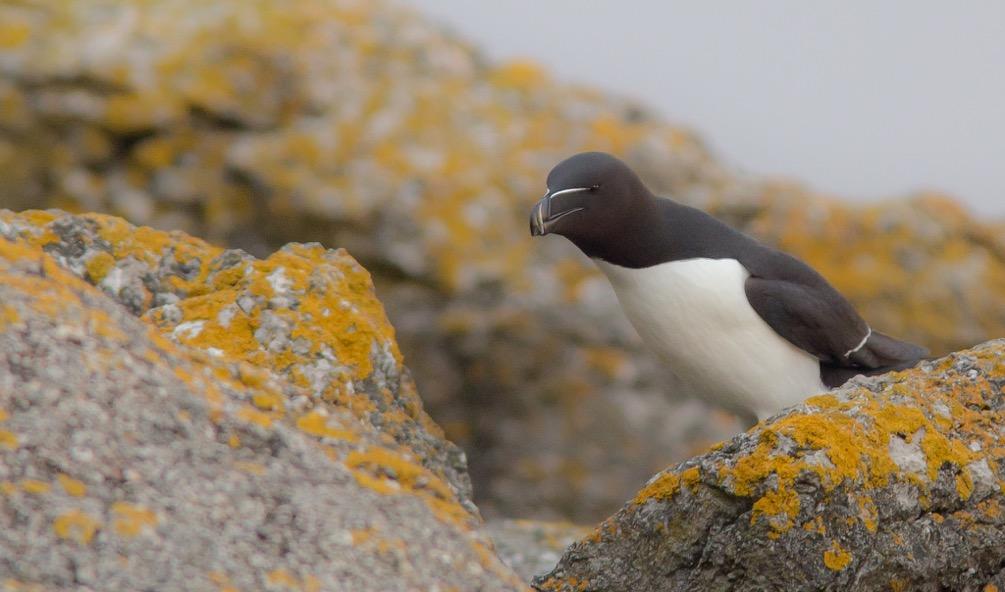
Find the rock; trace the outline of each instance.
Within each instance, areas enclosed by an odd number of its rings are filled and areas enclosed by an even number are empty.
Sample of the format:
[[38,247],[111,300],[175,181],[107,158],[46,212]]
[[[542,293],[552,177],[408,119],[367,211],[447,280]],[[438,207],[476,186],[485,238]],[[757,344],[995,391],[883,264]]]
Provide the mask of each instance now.
[[315,240],[348,248],[371,271],[432,416],[469,452],[480,506],[488,514],[594,519],[614,509],[648,474],[738,430],[738,422],[695,401],[666,396],[669,385],[625,321],[604,279],[564,240],[530,241],[526,210],[543,192],[546,172],[561,158],[588,148],[624,155],[656,191],[701,207],[808,259],[853,299],[873,326],[944,352],[1005,332],[1005,236],[973,219],[948,199],[929,196],[865,207],[850,207],[789,183],[743,177],[718,162],[692,133],[664,122],[630,101],[559,83],[529,62],[493,64],[456,37],[392,3],[304,0],[291,7],[262,2],[80,0],[44,6],[7,2],[0,12],[0,205],[110,211],[162,229],[179,228],[262,256],[290,241]]
[[1,212],[0,217],[0,570],[9,589],[192,590],[249,589],[344,590],[525,589],[518,578],[496,558],[475,514],[464,502],[463,465],[449,464],[451,446],[439,439],[422,410],[366,273],[346,252],[293,244],[265,260],[217,248],[182,234],[135,228],[109,216]]
[[1005,585],[1005,445],[1001,427],[1005,421],[1005,340],[996,340],[907,371],[866,379],[858,378],[836,391],[815,397],[768,420],[712,450],[654,476],[632,500],[589,535],[572,545],[554,570],[533,583],[540,591],[791,590],[996,590]]
[[505,519],[486,522],[486,531],[492,538],[500,558],[520,575],[525,581],[529,581],[534,577],[547,572],[555,566],[566,547],[589,533],[591,528],[566,522],[553,522]]
[[169,233],[133,227],[121,219],[102,215],[71,216],[57,211],[31,211],[20,214],[0,211],[0,235],[38,246],[69,270],[157,327],[175,342],[249,364],[286,380],[293,387],[283,399],[260,398],[252,402],[266,421],[317,422],[317,414],[349,413],[408,450],[421,463],[444,479],[475,514],[463,453],[443,438],[442,430],[426,414],[395,341],[394,332],[372,290],[369,275],[345,250],[329,251],[318,245],[289,245],[262,261],[241,251],[221,249],[178,232]]

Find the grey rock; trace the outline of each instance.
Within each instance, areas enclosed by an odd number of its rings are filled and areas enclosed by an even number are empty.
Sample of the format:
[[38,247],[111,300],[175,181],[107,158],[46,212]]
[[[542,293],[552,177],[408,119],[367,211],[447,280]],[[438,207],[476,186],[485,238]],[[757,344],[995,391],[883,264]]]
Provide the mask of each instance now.
[[[593,533],[570,546],[553,571],[533,581],[537,591],[564,591],[859,590],[996,590],[1005,583],[1005,497],[1002,486],[1005,467],[1002,426],[1005,415],[1005,340],[996,340],[912,370],[866,379],[810,400],[761,423],[719,447],[653,477],[634,499],[597,527]],[[902,439],[911,446],[911,462],[904,462],[904,444],[891,445]]]
[[[281,374],[203,349],[170,341],[153,324],[134,317],[128,303],[118,302],[57,264],[38,243],[59,241],[45,224],[33,225],[5,213],[4,224],[23,230],[0,239],[0,571],[6,588],[36,590],[253,590],[288,589],[308,591],[521,590],[526,587],[495,555],[477,520],[436,473],[416,462],[410,450],[346,410],[314,411],[291,422],[253,402],[281,400],[301,392]],[[51,249],[56,256],[73,257],[60,247]],[[355,300],[362,307],[368,296],[360,291]]]

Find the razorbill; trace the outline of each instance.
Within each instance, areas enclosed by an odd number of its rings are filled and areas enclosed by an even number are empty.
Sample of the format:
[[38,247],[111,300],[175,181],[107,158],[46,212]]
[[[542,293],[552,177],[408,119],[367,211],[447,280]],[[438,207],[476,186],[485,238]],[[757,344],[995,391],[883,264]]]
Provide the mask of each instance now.
[[547,193],[533,208],[530,219],[531,235],[559,234],[566,237],[594,261],[607,276],[624,311],[646,344],[666,362],[672,374],[686,391],[717,404],[753,422],[843,383],[856,374],[876,374],[911,366],[928,353],[925,349],[890,337],[872,329],[845,298],[818,273],[797,258],[763,244],[699,210],[653,195],[627,165],[609,154],[590,152],[573,156],[558,164],[547,177]]

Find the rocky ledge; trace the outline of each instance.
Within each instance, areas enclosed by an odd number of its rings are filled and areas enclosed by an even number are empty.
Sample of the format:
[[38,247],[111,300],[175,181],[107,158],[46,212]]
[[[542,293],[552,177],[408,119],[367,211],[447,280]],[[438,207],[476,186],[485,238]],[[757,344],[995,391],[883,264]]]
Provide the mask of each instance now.
[[344,251],[326,250],[317,245],[290,245],[262,261],[238,251],[225,251],[179,233],[163,233],[105,216],[0,211],[0,573],[6,590],[342,590],[520,590],[526,587],[496,556],[471,502],[463,458],[424,414],[366,271]]
[[346,247],[372,273],[430,414],[471,457],[480,507],[487,515],[530,516],[595,521],[613,511],[645,477],[735,432],[740,424],[703,404],[670,393],[660,365],[639,345],[605,280],[566,240],[530,240],[526,210],[541,195],[550,166],[579,150],[604,150],[624,157],[656,192],[709,211],[751,234],[804,258],[845,293],[873,326],[943,354],[1005,333],[1005,233],[971,216],[950,199],[928,194],[871,206],[853,206],[798,185],[739,174],[716,158],[699,137],[629,100],[560,82],[531,62],[495,63],[465,41],[394,1],[302,0],[290,4],[258,0],[75,0],[59,2],[0,2],[0,208],[41,207],[112,213],[155,228],[176,229],[264,257],[291,241],[316,241]]
[[768,420],[729,441],[654,477],[629,503],[569,549],[554,570],[533,583],[542,592],[769,590],[997,590],[1005,588],[1005,439],[1005,340],[996,340],[902,372],[869,379],[859,378],[838,390],[811,399]]

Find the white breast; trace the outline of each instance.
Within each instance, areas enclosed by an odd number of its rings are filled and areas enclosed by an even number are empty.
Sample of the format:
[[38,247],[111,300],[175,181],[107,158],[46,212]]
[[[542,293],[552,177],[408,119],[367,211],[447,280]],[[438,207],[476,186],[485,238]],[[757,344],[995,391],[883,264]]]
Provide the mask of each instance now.
[[750,273],[737,261],[732,259],[688,259],[641,269],[631,269],[597,261],[598,266],[606,273],[626,314],[646,344],[665,360],[678,380],[695,395],[739,413],[754,415],[762,419],[807,397],[827,390],[822,382],[818,360],[776,334],[749,304],[744,291],[744,283]]

